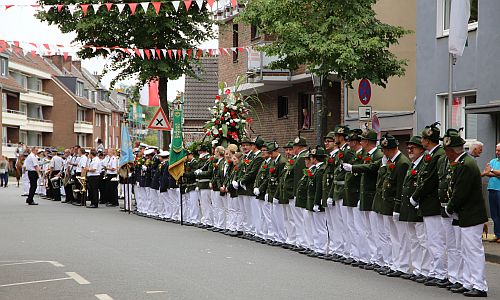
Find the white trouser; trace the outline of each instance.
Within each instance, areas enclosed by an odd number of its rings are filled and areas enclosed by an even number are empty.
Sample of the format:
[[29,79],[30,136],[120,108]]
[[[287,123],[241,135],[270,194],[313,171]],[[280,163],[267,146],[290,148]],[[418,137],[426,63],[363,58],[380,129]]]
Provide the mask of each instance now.
[[124,184],[119,183],[121,184],[118,185],[118,197],[123,197],[124,195],[124,188],[125,190]]
[[299,211],[298,210],[295,206],[295,199],[290,199],[288,204],[285,205],[285,225],[287,236],[286,244],[297,246],[297,228],[296,224],[297,216]]
[[445,256],[446,249],[446,242],[445,234],[443,229],[440,215],[435,216],[423,217],[424,222],[426,231],[427,243],[427,248],[430,253],[432,261],[431,266],[429,273],[429,277],[433,277],[439,279],[443,279],[447,276],[446,263],[446,254]]
[[307,248],[306,234],[305,230],[304,219],[304,209],[300,207],[295,207],[297,214],[295,217],[296,231],[297,236],[296,239],[297,246],[304,247],[302,248]]
[[168,191],[164,191],[166,192],[160,192],[159,197],[159,201],[163,203],[164,207],[163,213],[160,215],[162,218],[171,219],[172,215],[172,209],[169,202],[169,198]]
[[233,199],[237,201],[236,206],[235,206],[237,210],[236,211],[235,225],[236,231],[245,231],[245,226],[244,228],[245,222],[245,215],[246,211],[245,206],[245,196],[239,196]]
[[444,233],[446,238],[447,258],[447,262],[448,278],[450,282],[454,283],[458,282],[458,273],[460,266],[461,258],[460,253],[457,248],[455,233],[452,224],[453,218],[441,218],[441,219]]
[[303,230],[305,242],[305,248],[310,249],[314,249],[313,232],[312,233],[313,223],[313,212],[306,209],[303,209],[303,220],[304,220],[303,224],[304,232]]
[[[172,213],[172,219],[177,220],[175,221],[180,221],[180,210],[181,206],[180,201],[181,201],[180,196],[180,188],[171,188],[167,190],[169,197],[169,203],[171,207]],[[182,198],[183,204],[182,202],[183,207],[187,205],[187,199],[185,199],[184,194]]]
[[60,190],[60,195],[62,196],[66,196],[65,190],[63,185],[62,187],[61,185]]
[[425,226],[425,222],[417,222],[415,225],[415,230],[419,247],[422,249],[422,259],[419,261],[417,261],[417,269],[419,270],[419,274],[414,270],[414,275],[422,275],[428,277],[431,268],[432,262],[432,258],[428,249],[427,248],[427,239]]
[[318,253],[327,254],[328,250],[328,233],[326,223],[326,216],[325,212],[312,212],[312,226],[313,250]]
[[273,211],[272,213],[273,208],[273,204],[267,201],[264,201],[263,206],[264,224],[265,222],[267,230],[263,233],[264,237],[262,238],[267,239],[269,239],[275,241],[276,234],[275,232],[275,228],[273,222]]
[[194,190],[189,192],[188,191],[187,199],[188,203],[187,208],[187,221],[190,223],[195,224],[199,224],[200,222],[200,216],[199,195],[199,191]]
[[124,194],[124,208],[127,210],[131,210],[132,208],[132,196],[133,188],[132,184],[123,184]]
[[160,216],[161,218],[165,213],[165,205],[164,201],[160,198],[160,194],[161,194],[159,190],[156,190],[158,196],[157,201],[157,206],[156,215]]
[[346,209],[347,221],[347,225],[346,227],[348,234],[350,242],[348,245],[350,248],[348,251],[350,255],[350,257],[357,261],[358,260],[360,260],[359,247],[358,249],[359,235],[355,223],[359,222],[359,218],[355,218],[354,213],[354,208],[352,207],[344,206],[345,211]]
[[243,207],[240,208],[242,208],[243,218],[243,231],[246,233],[250,234],[253,232],[254,226],[252,223],[253,219],[252,214],[252,205],[253,203],[250,196],[242,195],[238,197],[243,200],[242,201]]
[[344,242],[342,233],[343,229],[343,223],[342,216],[340,211],[341,201],[335,201],[333,206],[329,206],[326,208],[327,222],[328,229],[329,235],[329,246],[330,254],[344,255]]
[[370,263],[371,256],[370,253],[370,246],[368,242],[367,235],[367,228],[369,228],[369,218],[367,213],[363,211],[363,212],[359,210],[359,207],[353,208],[354,223],[358,236],[356,240],[355,246],[357,247],[359,256],[359,260],[365,263]]
[[146,191],[144,191],[144,187],[139,187],[141,186],[137,185],[135,187],[134,194],[135,192],[136,207],[137,211],[141,213],[144,212],[143,207],[144,199],[144,195],[142,194]]
[[[390,225],[389,216],[385,216],[376,212],[377,224],[377,232],[376,230],[377,236],[376,240],[377,242],[377,256],[378,264],[382,266],[390,267],[390,263],[392,255],[392,250],[390,236]],[[392,215],[390,218],[392,219]]]
[[23,190],[23,194],[27,195],[29,193],[29,189],[30,185],[29,180],[27,173],[28,172],[24,172],[22,175],[21,180]]
[[459,226],[453,226],[453,228],[455,235],[455,239],[457,250],[458,255],[460,260],[457,275],[457,281],[463,285],[464,281],[464,255],[462,250],[462,246],[461,229]]
[[230,200],[229,194],[225,194],[224,196],[221,196],[221,198],[223,206],[223,211],[224,217],[223,215],[224,223],[223,228],[225,229],[229,229],[230,220],[229,219],[229,198]]
[[[394,270],[400,271],[404,273],[408,273],[409,269],[409,264],[402,265],[402,261],[401,256],[406,254],[401,253],[401,247],[402,239],[407,238],[406,233],[406,226],[405,222],[401,222],[397,219],[392,218],[391,233],[392,254],[392,258]],[[395,228],[397,237],[393,236],[392,232]]]
[[230,194],[226,194],[227,200],[227,218],[226,216],[227,228],[231,231],[236,231],[237,229],[237,224],[236,219],[237,221],[237,215],[238,197],[234,198],[231,197]]
[[213,220],[215,228],[224,229],[225,225],[225,220],[224,207],[222,199],[222,196],[220,195],[220,191],[211,191],[212,204],[213,210]]
[[281,204],[275,204],[273,203],[272,215],[273,221],[273,226],[275,229],[275,240],[279,242],[284,243],[286,242],[286,232],[284,220],[285,220],[285,205]]
[[201,218],[201,222],[202,224],[212,226],[213,224],[213,211],[211,201],[211,190],[209,189],[201,189],[199,190],[200,200]]
[[339,206],[341,219],[342,220],[342,224],[341,231],[342,229],[343,250],[344,248],[343,256],[347,257],[351,257],[351,253],[350,253],[352,242],[352,238],[353,237],[349,236],[348,225],[347,207],[343,205],[343,199],[342,199],[335,201],[335,206]]
[[148,188],[148,195],[149,203],[148,207],[147,214],[151,216],[158,216],[158,204],[159,200],[158,198],[159,194],[158,191],[154,189]]
[[465,281],[463,284],[465,288],[469,289],[474,288],[483,291],[487,291],[488,288],[485,277],[485,258],[484,249],[482,241],[482,236],[483,224],[467,227],[461,227],[461,233],[462,249],[464,260],[464,277]]
[[259,231],[262,223],[262,214],[260,202],[261,200],[258,199],[254,196],[249,196],[250,200],[251,208],[251,225],[252,223],[251,229],[251,234],[256,235],[258,229]]
[[265,217],[265,212],[264,212],[266,201],[262,200],[259,200],[258,204],[261,217],[261,221],[260,226],[259,228],[256,228],[256,235],[261,238],[264,239],[268,238],[267,237],[268,229],[267,221]]
[[398,222],[403,224],[404,228],[404,232],[399,236],[401,242],[399,252],[399,258],[398,263],[400,271],[408,274],[410,270],[410,266],[416,273],[420,272],[416,262],[421,261],[422,250],[420,249],[416,235],[415,226],[415,222]]

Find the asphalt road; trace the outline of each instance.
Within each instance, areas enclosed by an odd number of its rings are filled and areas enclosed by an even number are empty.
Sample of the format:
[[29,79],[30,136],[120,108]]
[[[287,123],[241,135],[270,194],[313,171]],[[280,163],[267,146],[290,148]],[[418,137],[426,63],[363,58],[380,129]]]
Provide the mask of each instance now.
[[[463,299],[463,295],[455,295],[445,290],[400,279],[387,278],[376,273],[332,262],[307,257],[291,251],[230,237],[200,229],[162,222],[120,212],[117,208],[88,209],[41,199],[37,199],[39,206],[26,206],[19,188],[10,187],[0,190],[0,299],[235,299],[362,299]],[[489,298],[500,299],[500,265],[487,263],[487,278],[490,285]]]

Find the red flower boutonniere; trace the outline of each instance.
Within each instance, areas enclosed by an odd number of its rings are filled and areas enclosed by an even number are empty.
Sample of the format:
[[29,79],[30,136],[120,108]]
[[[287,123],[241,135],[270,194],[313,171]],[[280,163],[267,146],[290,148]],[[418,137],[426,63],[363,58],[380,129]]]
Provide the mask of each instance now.
[[213,161],[214,159],[213,155],[212,157],[209,158],[210,161]]
[[246,159],[243,160],[243,161],[245,165],[249,165],[250,164],[250,160]]
[[312,171],[308,169],[307,168],[306,173],[308,177],[312,177],[313,175]]
[[358,154],[357,157],[358,160],[362,160],[363,156],[360,154]]
[[234,166],[233,170],[236,171],[238,170],[238,166]]
[[294,160],[292,159],[291,159],[287,162],[291,165],[295,164],[294,163]]
[[416,176],[417,175],[417,171],[413,169],[412,171],[411,169],[411,174],[412,176]]
[[262,164],[262,169],[266,170],[268,167],[265,163],[263,166]]
[[391,171],[394,170],[395,166],[395,164],[394,163],[390,163],[387,165],[388,167]]
[[455,162],[451,162],[450,165],[451,167],[455,167],[460,163],[453,161]]
[[269,170],[270,173],[273,174],[275,173],[275,168],[273,167],[272,166]]
[[230,164],[233,162],[231,160],[227,160],[227,163]]
[[344,153],[343,152],[339,152],[338,157],[339,159],[343,159],[344,157]]
[[432,158],[429,154],[426,154],[424,157],[424,161],[426,162],[430,162]]
[[329,157],[328,162],[328,164],[333,164],[334,162],[334,161],[333,157]]
[[365,162],[366,163],[370,163],[372,159],[370,158],[372,157],[368,156],[367,157],[366,156],[364,160]]

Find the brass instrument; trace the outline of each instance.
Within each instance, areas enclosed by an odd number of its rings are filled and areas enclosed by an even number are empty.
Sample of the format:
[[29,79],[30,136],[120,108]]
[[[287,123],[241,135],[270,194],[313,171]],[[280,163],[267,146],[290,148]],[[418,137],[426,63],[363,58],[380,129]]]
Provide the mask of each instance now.
[[55,189],[59,189],[61,186],[61,178],[58,176],[56,176],[50,179],[50,180],[53,188]]

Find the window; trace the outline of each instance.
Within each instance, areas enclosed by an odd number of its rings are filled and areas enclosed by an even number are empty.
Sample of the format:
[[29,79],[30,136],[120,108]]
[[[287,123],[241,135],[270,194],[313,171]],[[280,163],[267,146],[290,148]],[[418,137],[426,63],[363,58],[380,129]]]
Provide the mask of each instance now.
[[84,94],[83,92],[84,98],[85,98],[90,100],[90,96],[89,91],[88,89],[84,89]]
[[86,147],[86,135],[84,134],[78,134],[77,137],[77,145],[80,145],[82,147]]
[[96,126],[100,127],[101,125],[101,116],[100,114],[96,114]]
[[6,111],[8,107],[7,106],[7,93],[3,93],[1,94],[2,100],[2,111]]
[[255,25],[251,25],[251,40],[254,40],[260,37],[260,34],[257,26]]
[[42,134],[41,133],[37,133],[36,136],[36,145],[39,146],[43,146]]
[[[477,139],[477,114],[465,114],[465,107],[476,103],[476,94],[470,94],[455,95],[452,102],[451,113],[451,128],[459,129],[464,127],[465,139]],[[443,125],[443,128],[446,128],[447,120],[449,119],[448,110],[449,101],[447,96],[443,96],[438,104],[438,116],[440,116],[440,120]]]
[[299,130],[304,129],[302,130],[307,130],[311,129],[312,121],[311,108],[311,104],[312,98],[310,94],[299,94],[299,117],[298,115],[299,124],[298,126]]
[[277,102],[278,108],[278,118],[286,118],[288,115],[288,97],[284,96],[278,96],[278,104]]
[[119,119],[120,119],[118,114],[116,114],[115,122],[116,120],[115,126],[118,127],[119,125]]
[[41,79],[37,79],[37,91],[38,91],[42,92],[43,90],[43,81]]
[[5,145],[7,144],[7,127],[3,126],[2,127],[2,144]]
[[86,120],[85,115],[85,110],[81,109],[78,109],[77,114],[77,121],[84,121]]
[[[233,38],[232,47],[238,47],[238,24],[233,24]],[[237,50],[233,52],[233,63],[239,62],[238,61],[238,54],[239,54],[238,50]]]
[[8,59],[4,57],[0,57],[0,76],[7,77],[8,73]]
[[[443,36],[447,36],[449,33],[450,22],[451,0],[437,0],[438,6],[438,28],[437,32],[439,37]],[[470,0],[471,10],[469,21],[469,30],[472,30],[478,27],[478,0]]]
[[37,114],[36,118],[41,120],[45,119],[43,117],[43,110],[42,106],[38,106],[37,109]]
[[76,95],[82,97],[84,97],[84,86],[83,82],[79,81],[77,81],[76,86]]
[[27,103],[20,103],[19,106],[19,110],[25,114],[27,114],[28,110],[28,106]]
[[19,134],[19,141],[26,145],[28,144],[28,136],[26,131],[20,131]]

